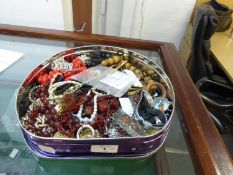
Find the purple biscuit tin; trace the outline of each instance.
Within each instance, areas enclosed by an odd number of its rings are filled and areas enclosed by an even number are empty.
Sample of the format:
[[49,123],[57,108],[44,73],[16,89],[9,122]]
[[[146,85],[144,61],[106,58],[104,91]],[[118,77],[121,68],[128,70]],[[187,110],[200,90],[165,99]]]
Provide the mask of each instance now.
[[[163,144],[167,136],[174,112],[175,104],[175,97],[172,85],[168,77],[162,69],[152,60],[136,52],[123,48],[110,46],[96,45],[86,46],[74,48],[57,54],[47,59],[36,68],[23,82],[19,90],[17,98],[16,106],[18,117],[25,141],[28,146],[37,156],[45,158],[70,158],[74,159],[95,158],[108,158],[131,157],[131,158],[148,156],[156,152]],[[25,115],[26,108],[31,104],[26,98],[31,87],[31,83],[35,80],[35,73],[51,64],[56,60],[73,54],[78,55],[95,52],[95,51],[103,53],[102,56],[106,56],[106,54],[120,54],[130,56],[139,62],[149,66],[155,70],[156,74],[160,77],[159,81],[163,83],[169,95],[169,100],[172,104],[172,108],[166,122],[157,132],[152,135],[129,136],[109,138],[90,138],[86,139],[45,137],[39,136],[27,130],[22,123],[22,116]]]

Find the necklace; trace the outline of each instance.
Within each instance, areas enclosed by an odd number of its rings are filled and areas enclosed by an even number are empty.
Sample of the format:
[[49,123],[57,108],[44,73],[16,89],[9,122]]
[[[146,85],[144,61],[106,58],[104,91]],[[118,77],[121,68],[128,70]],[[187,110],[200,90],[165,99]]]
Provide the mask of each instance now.
[[94,102],[93,112],[90,117],[91,118],[85,117],[83,117],[82,114],[83,108],[83,104],[84,102],[81,104],[77,113],[78,114],[72,114],[77,117],[82,125],[78,130],[76,136],[76,137],[80,139],[85,138],[90,138],[97,137],[94,135],[96,135],[94,130],[92,126],[89,124],[92,124],[95,119],[97,115],[97,109],[98,109],[97,105],[97,101],[98,97],[99,97],[105,94],[103,94],[98,92],[94,89],[92,87],[91,91],[90,89],[86,95],[87,96],[89,96],[91,93],[92,91],[95,95],[94,94],[93,104]]
[[[81,87],[82,85],[81,83],[74,81],[64,81],[62,82],[57,82],[51,85],[50,86],[48,90],[49,94],[49,99],[58,99],[64,97],[64,95],[68,94],[72,94],[73,93]],[[70,88],[69,86],[68,89],[65,89],[64,92],[59,95],[56,95],[55,91],[59,88],[65,85],[67,85],[70,84]]]
[[[94,120],[96,116],[97,112],[97,98],[101,95],[97,94],[94,96],[94,107],[93,112],[90,117],[91,118],[86,117],[82,117],[83,105],[84,104],[80,105],[80,106],[79,110],[77,114],[75,114],[76,116],[80,121],[80,122],[85,124],[92,123]],[[91,91],[92,90],[88,91],[87,95],[90,95]]]

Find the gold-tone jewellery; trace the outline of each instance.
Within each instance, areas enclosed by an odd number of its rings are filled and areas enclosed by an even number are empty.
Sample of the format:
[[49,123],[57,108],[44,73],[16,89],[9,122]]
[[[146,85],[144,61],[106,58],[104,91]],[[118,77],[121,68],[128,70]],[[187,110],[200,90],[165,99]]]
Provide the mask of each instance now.
[[64,96],[64,95],[73,93],[79,89],[82,85],[81,83],[74,81],[61,81],[63,82],[58,82],[51,85],[48,90],[49,94],[49,99],[56,99],[63,98]]

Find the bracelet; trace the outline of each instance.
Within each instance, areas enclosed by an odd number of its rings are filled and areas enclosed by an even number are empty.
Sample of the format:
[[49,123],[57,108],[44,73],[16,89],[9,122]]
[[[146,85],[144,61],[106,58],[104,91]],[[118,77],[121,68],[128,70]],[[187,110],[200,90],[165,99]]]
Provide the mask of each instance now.
[[78,139],[82,139],[93,138],[95,136],[95,132],[93,128],[89,125],[84,125],[80,127],[77,132],[76,136]]
[[42,86],[43,85],[39,85],[34,87],[30,90],[28,97],[30,102],[31,101],[33,104],[36,100],[36,97],[35,99],[32,97],[36,95],[32,95],[32,92],[33,94],[36,89],[40,89]]
[[[51,85],[48,90],[49,94],[49,99],[54,99],[61,98],[65,95],[73,93],[81,87],[82,85],[81,83],[74,81],[61,81],[63,82],[58,82]],[[65,85],[66,84],[74,84],[74,86],[69,87],[63,94],[59,95],[55,95],[54,92],[55,90],[63,85]]]
[[62,58],[57,58],[59,59],[54,60],[52,66],[51,64],[52,69],[61,70],[59,69],[64,69],[68,70],[72,69],[73,65],[73,64],[66,61]]
[[74,133],[76,130],[76,126],[72,124],[72,122],[69,118],[68,121],[65,117],[65,119],[59,122],[57,128],[60,133],[64,134],[69,137],[73,137]]
[[151,94],[153,91],[154,90],[158,88],[160,89],[162,93],[161,97],[165,98],[166,96],[166,90],[164,86],[160,83],[156,82],[152,82],[148,84],[146,88],[147,91]]

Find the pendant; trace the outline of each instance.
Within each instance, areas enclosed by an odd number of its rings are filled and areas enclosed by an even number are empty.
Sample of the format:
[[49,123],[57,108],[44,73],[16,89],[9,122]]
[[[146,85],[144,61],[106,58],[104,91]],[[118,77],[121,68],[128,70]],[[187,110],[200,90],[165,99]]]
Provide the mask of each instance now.
[[163,98],[159,97],[160,98],[154,98],[154,108],[164,112],[165,111],[169,109],[169,106],[173,103],[169,101],[168,100],[167,98]]

